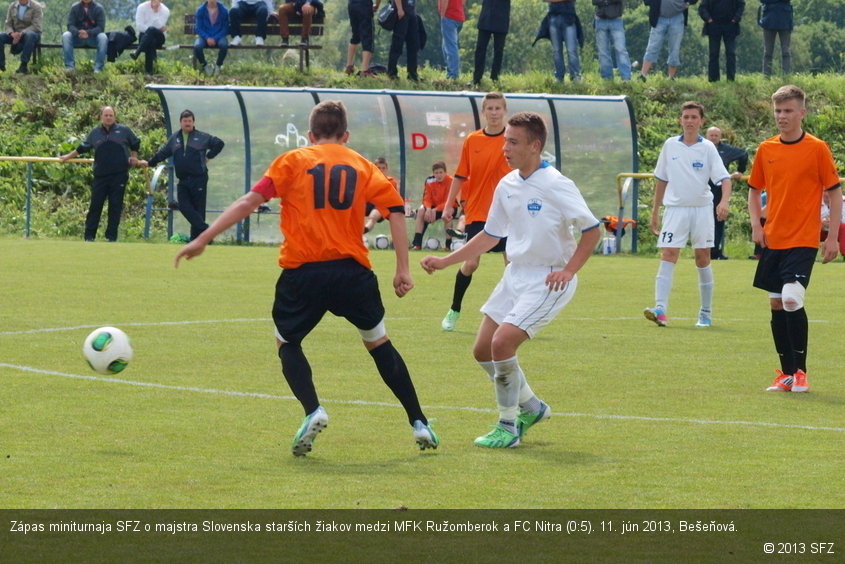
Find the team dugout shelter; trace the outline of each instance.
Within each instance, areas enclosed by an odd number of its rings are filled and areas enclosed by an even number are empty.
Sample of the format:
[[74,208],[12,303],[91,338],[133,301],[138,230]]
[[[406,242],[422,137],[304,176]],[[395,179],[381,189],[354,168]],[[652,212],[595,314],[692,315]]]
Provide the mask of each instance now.
[[[179,113],[188,108],[196,114],[196,128],[224,139],[227,147],[210,163],[207,202],[209,224],[229,204],[251,188],[278,155],[308,144],[308,118],[312,107],[324,100],[341,100],[348,109],[349,146],[371,160],[384,155],[411,210],[420,206],[424,184],[434,162],[445,161],[449,175],[454,174],[466,135],[482,127],[480,111],[484,93],[221,86],[186,86],[151,84],[146,88],[159,93],[168,134],[179,129]],[[615,176],[622,172],[638,172],[636,121],[630,100],[625,96],[588,96],[505,93],[509,114],[527,110],[538,112],[546,121],[550,133],[543,157],[576,183],[596,217],[616,215],[620,209]],[[272,200],[268,213],[256,214],[231,230],[232,240],[269,243],[281,242],[277,221],[267,215],[278,213],[279,200]],[[180,214],[170,213],[169,232],[188,232],[188,226]],[[636,221],[637,183],[629,196],[629,214]],[[636,228],[623,242],[636,253]],[[169,196],[175,186],[171,170]]]

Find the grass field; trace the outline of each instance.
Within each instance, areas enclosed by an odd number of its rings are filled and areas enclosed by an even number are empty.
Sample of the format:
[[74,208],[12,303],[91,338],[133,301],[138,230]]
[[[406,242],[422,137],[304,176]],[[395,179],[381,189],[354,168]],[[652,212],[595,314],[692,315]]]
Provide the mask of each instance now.
[[[354,328],[328,316],[305,343],[318,390],[332,421],[306,458],[293,458],[288,447],[303,415],[283,379],[274,350],[270,310],[277,248],[218,245],[176,270],[171,265],[177,246],[134,243],[115,244],[0,238],[0,508],[584,508],[840,508],[845,506],[841,457],[845,447],[845,382],[842,377],[845,323],[841,293],[845,264],[817,265],[808,295],[811,393],[805,394],[764,393],[777,365],[769,331],[766,295],[750,286],[754,262],[742,259],[716,262],[715,327],[693,328],[698,302],[695,269],[688,258],[677,268],[668,328],[659,329],[642,318],[642,308],[652,304],[655,257],[594,257],[581,273],[577,296],[556,322],[520,350],[520,360],[534,390],[553,407],[553,419],[533,429],[518,449],[490,452],[471,444],[497,418],[491,385],[474,362],[470,353],[481,305],[502,272],[498,256],[485,257],[469,291],[458,331],[448,334],[438,328],[451,297],[454,269],[429,277],[414,265],[416,289],[401,301],[391,292],[392,252],[376,251],[371,254],[383,288],[389,334],[408,364],[422,402],[443,442],[437,452],[418,452],[401,408],[381,381]],[[86,334],[101,324],[122,327],[132,338],[136,357],[127,370],[111,379],[89,371],[79,351]]]

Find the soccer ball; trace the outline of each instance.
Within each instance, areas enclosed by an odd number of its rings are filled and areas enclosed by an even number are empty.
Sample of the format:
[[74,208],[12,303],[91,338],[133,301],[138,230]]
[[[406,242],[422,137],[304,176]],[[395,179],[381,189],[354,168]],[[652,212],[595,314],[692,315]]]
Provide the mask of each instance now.
[[385,250],[390,248],[390,241],[388,237],[384,235],[377,235],[375,239],[375,249]]
[[432,237],[427,239],[425,243],[425,247],[429,250],[435,251],[439,249],[441,244],[439,238]]
[[125,369],[133,356],[133,350],[128,336],[122,330],[112,327],[102,327],[95,330],[87,336],[83,345],[82,351],[90,367],[98,373],[106,375],[119,373]]

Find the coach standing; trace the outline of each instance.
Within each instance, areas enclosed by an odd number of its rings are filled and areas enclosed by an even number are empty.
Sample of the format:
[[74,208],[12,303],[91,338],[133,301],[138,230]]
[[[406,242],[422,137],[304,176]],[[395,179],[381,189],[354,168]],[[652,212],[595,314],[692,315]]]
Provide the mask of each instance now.
[[84,142],[71,152],[59,157],[62,162],[92,150],[94,154],[94,176],[91,203],[86,217],[84,239],[91,242],[95,239],[104,204],[108,200],[109,205],[107,226],[105,236],[108,241],[115,242],[117,238],[129,168],[138,164],[137,154],[141,142],[128,126],[117,123],[113,107],[105,106],[100,113],[101,125],[91,131]]
[[175,173],[178,179],[177,196],[180,211],[191,226],[191,241],[209,227],[205,220],[208,177],[207,162],[222,151],[225,143],[220,139],[207,133],[196,130],[194,112],[186,109],[180,115],[180,131],[175,132],[149,161],[140,161],[140,166],[154,166],[172,156]]

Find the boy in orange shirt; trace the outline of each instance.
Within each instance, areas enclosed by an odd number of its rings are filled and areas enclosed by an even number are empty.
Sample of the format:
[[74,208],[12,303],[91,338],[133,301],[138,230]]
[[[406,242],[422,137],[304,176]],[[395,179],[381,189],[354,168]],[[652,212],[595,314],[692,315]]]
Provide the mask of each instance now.
[[423,413],[406,365],[388,338],[384,322],[384,310],[376,278],[361,240],[365,207],[368,201],[387,213],[397,261],[393,285],[398,297],[406,295],[414,286],[409,270],[403,199],[383,174],[362,156],[345,146],[349,138],[345,105],[337,101],[325,101],[314,107],[310,115],[309,146],[290,151],[276,158],[263,176],[250,191],[227,208],[212,225],[176,255],[175,264],[200,255],[215,236],[247,217],[260,205],[276,197],[281,199],[280,224],[283,236],[278,263],[283,270],[277,283],[273,312],[277,345],[283,373],[292,391],[303,406],[306,416],[292,443],[292,455],[302,456],[311,451],[314,439],[328,424],[328,415],[320,404],[313,382],[311,369],[300,344],[327,312],[345,318],[356,327],[382,378],[406,410],[419,449],[437,448],[439,441]]
[[[415,222],[415,233],[412,246],[415,251],[422,248],[423,237],[428,225],[442,218],[443,212],[453,179],[447,172],[445,163],[437,160],[432,167],[432,175],[426,179],[423,194],[423,203],[417,211]],[[452,236],[447,232],[445,244],[447,250],[451,249]],[[443,221],[447,230],[451,229],[451,221]]]
[[[774,115],[780,134],[761,143],[755,156],[749,181],[748,203],[753,241],[762,247],[762,254],[758,263],[753,285],[769,292],[771,311],[771,328],[781,367],[767,391],[807,392],[809,388],[806,371],[808,320],[804,305],[804,298],[818,250],[821,225],[820,209],[824,193],[830,199],[830,228],[823,246],[823,263],[829,262],[838,256],[837,234],[841,216],[842,199],[839,177],[830,149],[826,143],[802,130],[802,123],[806,114],[805,93],[795,85],[780,87],[772,96]],[[767,218],[765,227],[761,226],[761,193],[764,189],[767,194]]]

